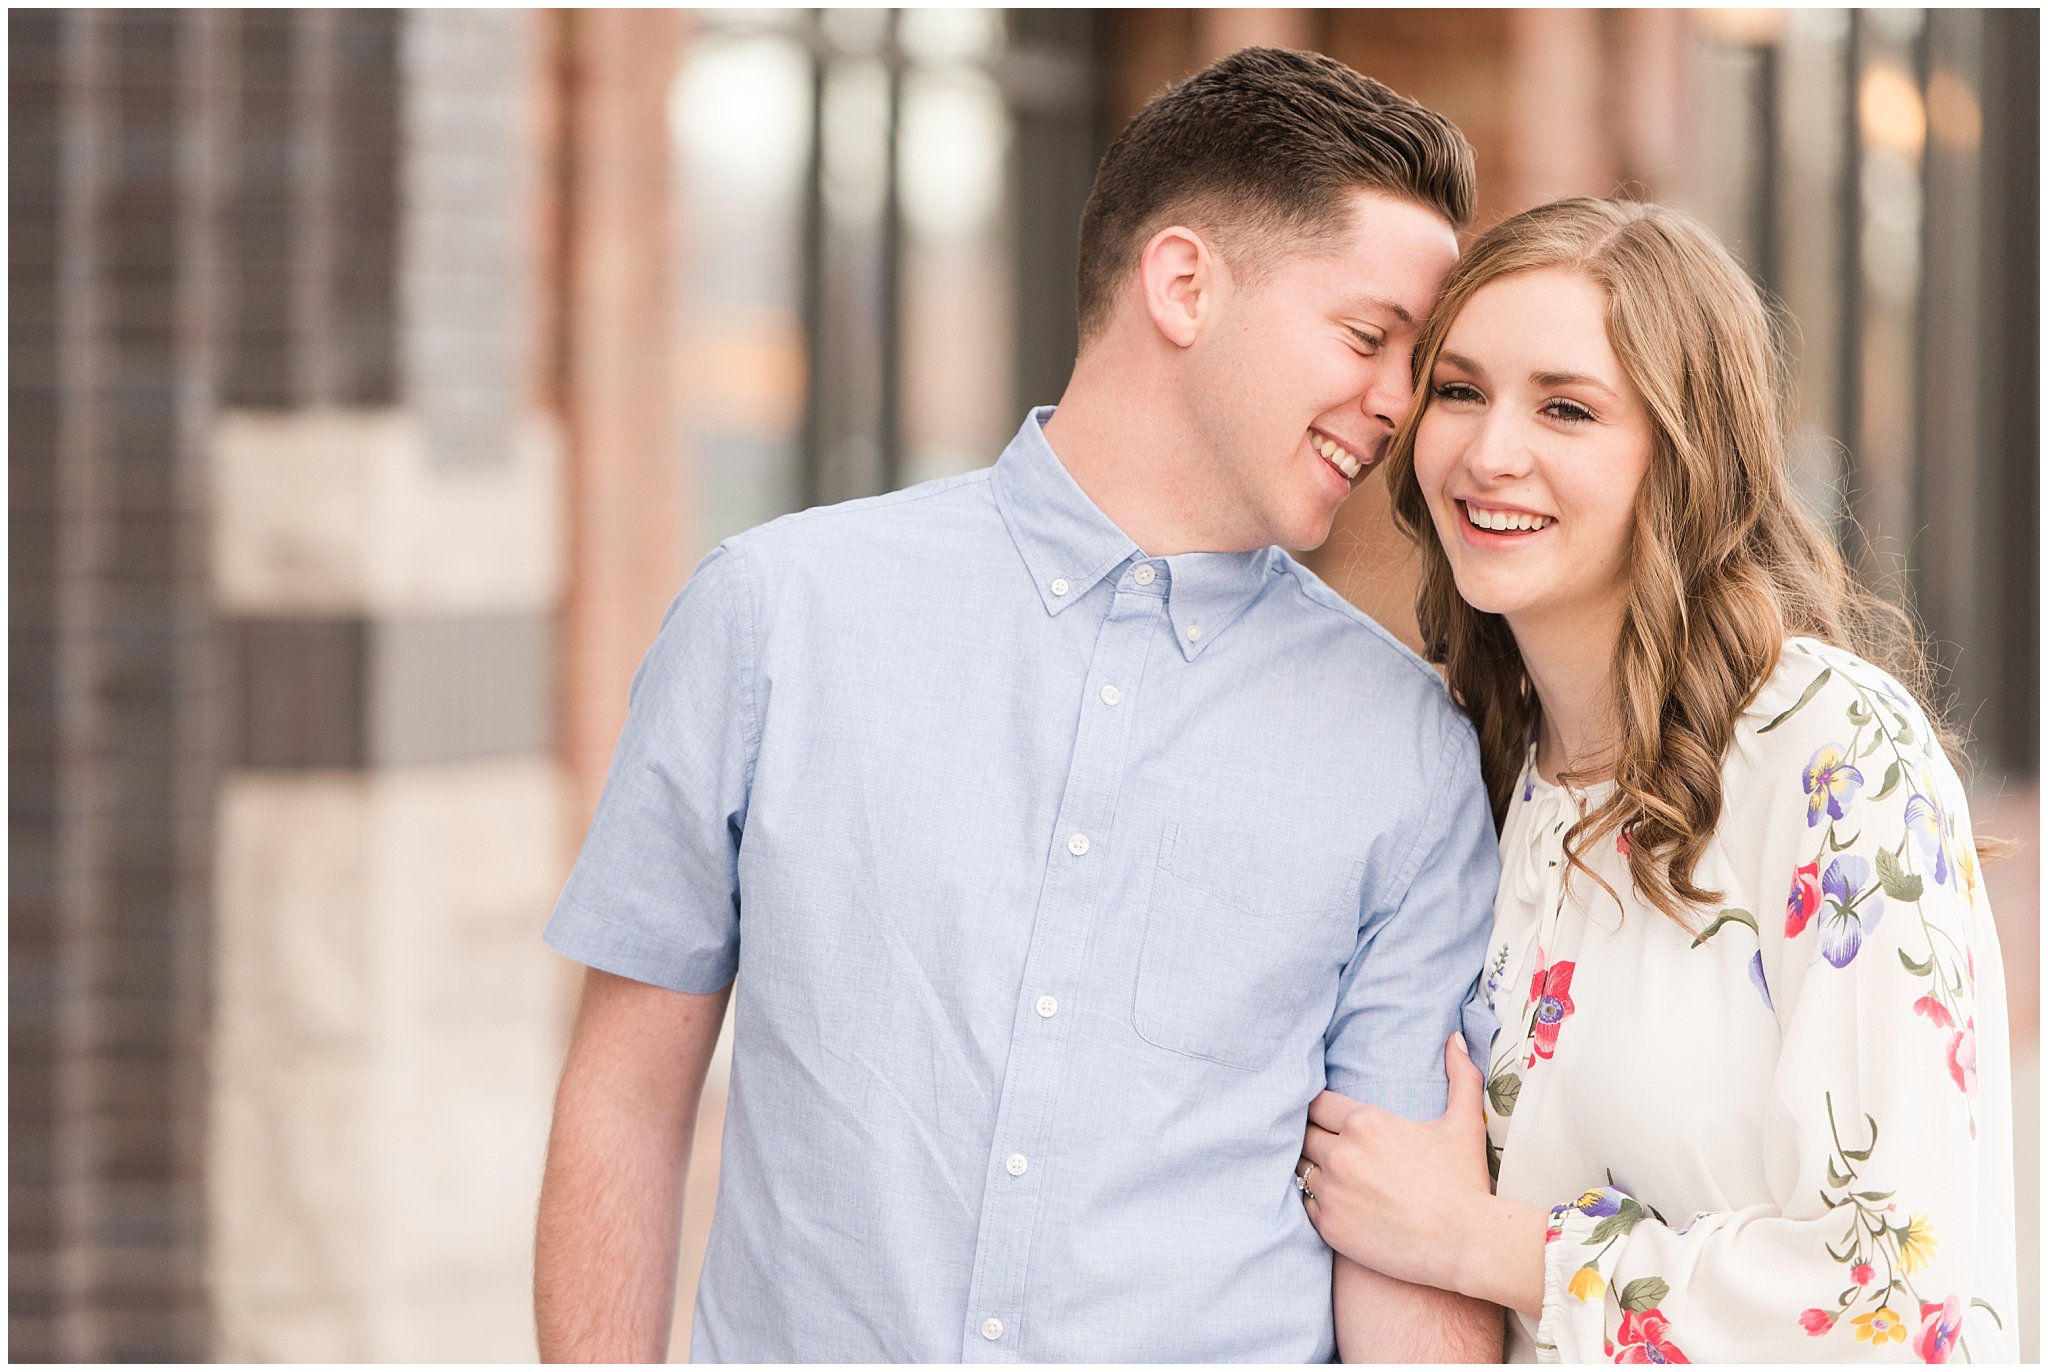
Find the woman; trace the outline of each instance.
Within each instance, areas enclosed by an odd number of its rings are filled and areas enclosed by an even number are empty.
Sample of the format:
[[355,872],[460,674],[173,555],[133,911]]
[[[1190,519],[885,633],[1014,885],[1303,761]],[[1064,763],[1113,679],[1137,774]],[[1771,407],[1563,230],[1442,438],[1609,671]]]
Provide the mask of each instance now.
[[1713,238],[1674,210],[1576,199],[1518,215],[1485,235],[1449,279],[1416,358],[1426,392],[1395,441],[1390,468],[1397,517],[1422,548],[1421,618],[1432,653],[1476,723],[1503,836],[1496,929],[1478,993],[1499,1021],[1482,1076],[1452,1040],[1450,1110],[1420,1126],[1326,1093],[1314,1104],[1301,1163],[1310,1215],[1330,1245],[1369,1267],[1509,1306],[1510,1358],[1642,1361],[2017,1357],[2009,1093],[2004,982],[1961,786],[1926,710],[1873,657],[1917,680],[1921,658],[1902,615],[1856,590],[1830,543],[1795,507],[1785,478],[1785,389],[1769,316],[1749,280]]

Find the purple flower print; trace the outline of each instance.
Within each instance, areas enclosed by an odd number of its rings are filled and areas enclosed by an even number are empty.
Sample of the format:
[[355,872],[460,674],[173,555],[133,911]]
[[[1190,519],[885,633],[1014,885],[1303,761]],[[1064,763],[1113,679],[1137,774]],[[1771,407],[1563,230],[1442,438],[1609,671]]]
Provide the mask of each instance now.
[[1916,792],[1909,799],[1905,814],[1906,825],[1915,838],[1918,847],[1934,861],[1933,880],[1938,885],[1946,884],[1950,868],[1946,830],[1946,818],[1937,800],[1931,800]]
[[1606,1218],[1619,1212],[1624,1197],[1621,1192],[1611,1187],[1585,1190],[1570,1206],[1591,1218]]
[[1821,888],[1829,910],[1821,922],[1821,955],[1836,968],[1845,967],[1857,954],[1866,932],[1876,927],[1884,911],[1884,896],[1873,889],[1864,896],[1859,909],[1853,904],[1870,879],[1871,867],[1867,860],[1854,854],[1846,854],[1832,861],[1821,877]]
[[1815,751],[1801,778],[1808,798],[1808,823],[1811,828],[1818,823],[1823,810],[1834,820],[1842,819],[1848,806],[1864,783],[1863,775],[1852,763],[1846,750],[1838,745],[1828,744]]

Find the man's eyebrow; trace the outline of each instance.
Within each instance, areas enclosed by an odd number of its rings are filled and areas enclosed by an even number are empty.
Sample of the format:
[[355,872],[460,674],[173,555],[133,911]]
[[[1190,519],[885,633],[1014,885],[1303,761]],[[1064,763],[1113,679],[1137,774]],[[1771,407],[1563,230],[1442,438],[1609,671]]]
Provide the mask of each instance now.
[[1352,313],[1367,313],[1381,311],[1390,314],[1406,327],[1415,327],[1415,317],[1404,307],[1392,300],[1377,296],[1359,296],[1348,301],[1346,307]]
[[1532,379],[1538,387],[1546,388],[1558,386],[1581,385],[1599,390],[1612,397],[1619,398],[1613,388],[1597,378],[1588,374],[1567,372],[1541,372],[1532,374]]

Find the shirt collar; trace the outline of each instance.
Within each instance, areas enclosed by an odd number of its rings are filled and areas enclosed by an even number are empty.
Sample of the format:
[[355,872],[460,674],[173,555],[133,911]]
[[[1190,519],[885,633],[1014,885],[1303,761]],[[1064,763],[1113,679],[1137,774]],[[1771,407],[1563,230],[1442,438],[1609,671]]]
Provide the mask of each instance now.
[[[1047,442],[1042,428],[1054,407],[1032,409],[996,465],[992,479],[997,506],[1048,613],[1055,616],[1084,597],[1103,578],[1146,555],[1078,486]],[[1240,617],[1280,565],[1278,551],[1268,548],[1245,552],[1184,553],[1151,561],[1163,565],[1168,614],[1184,658],[1191,661]]]

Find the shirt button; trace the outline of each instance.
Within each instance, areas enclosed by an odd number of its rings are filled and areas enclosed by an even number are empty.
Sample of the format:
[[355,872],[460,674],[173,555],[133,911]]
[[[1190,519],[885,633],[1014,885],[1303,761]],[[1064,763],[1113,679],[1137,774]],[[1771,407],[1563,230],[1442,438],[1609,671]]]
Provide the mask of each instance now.
[[1197,624],[1190,624],[1186,630],[1186,636],[1191,641],[1196,641],[1200,639],[1202,632],[1201,627]]
[[1140,586],[1150,585],[1156,577],[1155,569],[1148,562],[1140,565],[1135,569],[1133,580]]
[[1067,595],[1070,589],[1069,583],[1064,578],[1053,580],[1050,585],[1052,594],[1059,597]]
[[1101,689],[1100,698],[1106,705],[1113,706],[1117,705],[1121,698],[1120,693],[1114,685],[1105,684]]
[[1014,1153],[1005,1160],[1005,1169],[1012,1177],[1022,1176],[1028,1168],[1028,1159],[1022,1153]]
[[991,1316],[982,1323],[980,1332],[985,1339],[992,1342],[1000,1339],[1003,1332],[1003,1324],[999,1319]]
[[1085,834],[1077,833],[1070,837],[1067,844],[1070,853],[1078,857],[1086,854],[1090,848],[1090,841]]
[[1036,1013],[1042,1018],[1050,1018],[1057,1013],[1058,1004],[1054,996],[1048,994],[1040,996],[1035,1004]]

